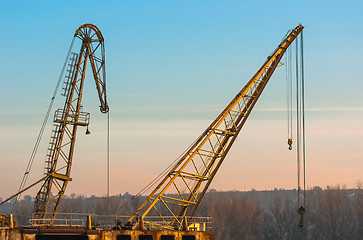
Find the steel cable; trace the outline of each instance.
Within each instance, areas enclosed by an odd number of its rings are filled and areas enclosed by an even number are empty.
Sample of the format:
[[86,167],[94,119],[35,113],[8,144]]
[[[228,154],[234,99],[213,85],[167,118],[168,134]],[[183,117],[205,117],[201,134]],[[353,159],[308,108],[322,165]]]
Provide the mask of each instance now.
[[117,210],[121,209],[134,200],[146,192],[156,184],[161,179],[167,175],[167,174],[170,170],[180,159],[195,143],[203,134],[203,133],[187,148],[184,152],[183,152],[166,168],[156,177],[147,185],[140,191],[129,200],[120,206]]
[[295,43],[296,49],[295,57],[296,83],[296,118],[297,123],[296,130],[296,137],[297,141],[296,145],[297,151],[297,168],[298,188],[298,206],[300,206],[300,100],[299,79],[299,69],[298,46],[299,48],[298,42],[298,38],[297,38]]
[[[18,192],[22,191],[24,188],[29,175],[29,173],[33,164],[37,151],[41,141],[44,131],[52,109],[54,102],[56,96],[60,85],[61,80],[63,79],[63,75],[74,43],[75,37],[73,38],[64,63],[57,83],[53,94],[44,119],[39,133],[37,138],[28,163],[25,172],[18,190]],[[17,203],[17,202],[21,195],[17,196],[13,205],[11,212],[12,213]]]
[[306,162],[305,160],[306,154],[305,127],[305,90],[304,71],[304,56],[303,51],[304,53],[303,42],[303,31],[302,31],[300,37],[301,39],[300,43],[300,47],[301,55],[300,53],[301,61],[300,59],[301,65],[300,71],[301,85],[301,103],[302,123],[302,149],[303,171],[303,181],[304,189],[303,187],[304,204],[305,206],[305,200],[306,180]]
[[287,137],[289,146],[289,150],[292,150],[292,143],[293,143],[292,139],[293,125],[292,108],[293,104],[292,91],[293,91],[292,84],[292,52],[289,47],[287,50],[286,59],[286,95],[287,105],[286,103],[287,111],[287,129],[288,129],[287,133]]

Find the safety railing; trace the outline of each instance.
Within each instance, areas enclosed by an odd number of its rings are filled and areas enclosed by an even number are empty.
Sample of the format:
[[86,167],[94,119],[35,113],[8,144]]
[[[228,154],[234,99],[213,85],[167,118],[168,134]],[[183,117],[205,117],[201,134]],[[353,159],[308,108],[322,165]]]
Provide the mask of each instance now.
[[78,120],[76,122],[76,117],[75,112],[70,111],[67,113],[62,109],[57,109],[54,115],[54,122],[65,122],[69,124],[74,124],[86,126],[89,124],[90,116],[90,114],[86,112],[79,112],[78,116]]
[[[48,225],[59,226],[83,226],[95,229],[103,229],[107,230],[114,229],[126,229],[131,227],[136,222],[130,223],[127,221],[131,216],[108,215],[103,215],[79,213],[58,213],[54,219],[51,213],[45,214],[43,218],[36,218],[32,217],[29,221],[31,225],[36,226]],[[164,217],[156,216],[148,216],[143,219],[136,219],[136,221],[142,221],[144,229],[151,230],[163,230],[167,229],[172,230],[204,231],[212,231],[212,217],[191,217],[181,218],[180,221],[183,222],[184,229],[174,229],[171,223],[175,218],[171,216]]]

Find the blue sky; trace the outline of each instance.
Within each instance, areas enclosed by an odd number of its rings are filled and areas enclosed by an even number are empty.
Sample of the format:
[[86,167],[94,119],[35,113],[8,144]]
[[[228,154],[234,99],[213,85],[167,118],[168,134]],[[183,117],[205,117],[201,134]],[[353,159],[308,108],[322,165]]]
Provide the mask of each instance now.
[[[358,179],[362,179],[363,159],[363,97],[361,93],[363,86],[360,59],[363,54],[363,1],[112,1],[61,1],[1,1],[0,15],[1,43],[1,123],[0,147],[1,175],[0,187],[0,197],[5,197],[16,191],[29,158],[75,30],[84,23],[92,23],[98,26],[105,38],[107,81],[111,120],[111,193],[137,192],[174,160],[208,125],[260,67],[270,53],[274,50],[288,30],[302,23],[305,27],[304,33],[307,121],[308,186],[344,184],[351,188]],[[273,77],[262,96],[233,149],[211,187],[222,190],[240,190],[296,187],[296,173],[295,154],[286,150],[285,71],[282,67]],[[73,181],[66,191],[89,195],[101,195],[105,193],[105,142],[105,117],[98,112],[98,101],[92,80],[89,75],[84,92],[84,108],[92,114],[91,136],[79,134],[72,173]],[[41,177],[50,128],[44,136],[29,182]],[[58,97],[58,107],[64,99]]]

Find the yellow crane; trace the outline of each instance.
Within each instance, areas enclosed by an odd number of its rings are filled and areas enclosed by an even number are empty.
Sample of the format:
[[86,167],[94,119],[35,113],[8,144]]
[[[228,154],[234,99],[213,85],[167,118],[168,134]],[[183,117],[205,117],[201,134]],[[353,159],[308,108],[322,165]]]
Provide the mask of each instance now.
[[[171,168],[165,176],[141,205],[129,219],[125,227],[133,229],[144,229],[144,224],[146,224],[152,229],[186,230],[188,217],[193,217],[207,190],[230,149],[263,91],[268,82],[275,70],[280,64],[281,59],[289,46],[303,30],[303,26],[298,24],[282,41],[262,66],[252,78],[232,100],[222,112],[201,135],[185,152]],[[162,219],[159,223],[148,222],[144,217],[157,215]],[[171,215],[171,220],[166,217]]]
[[[88,129],[90,118],[90,114],[82,111],[83,107],[81,103],[83,94],[83,90],[87,64],[89,62],[95,82],[96,87],[100,103],[100,110],[103,114],[108,113],[109,109],[107,102],[106,87],[105,54],[104,39],[100,31],[95,25],[89,24],[84,24],[77,29],[74,35],[67,57],[65,65],[62,71],[61,77],[66,66],[68,65],[65,77],[62,95],[66,98],[62,109],[55,110],[54,119],[54,123],[45,163],[44,177],[25,188],[24,187],[30,169],[52,106],[54,101],[61,78],[59,80],[44,121],[18,192],[0,203],[1,205],[18,196],[29,189],[42,182],[42,185],[35,198],[32,224],[38,225],[45,224],[53,224],[59,207],[67,186],[68,182],[72,180],[71,175],[71,169],[78,126],[82,126],[87,127],[86,135],[90,133]],[[79,53],[71,52],[75,39],[81,39],[81,45]],[[3,226],[8,221],[7,217],[0,215],[0,222]]]
[[[100,103],[100,112],[107,113],[109,109],[107,104],[106,91],[105,58],[104,39],[99,29],[95,26],[91,24],[84,24],[76,30],[72,44],[76,38],[80,39],[82,42],[79,53],[72,53],[69,61],[62,94],[66,99],[63,108],[56,110],[54,117],[54,124],[45,164],[45,176],[41,187],[36,196],[33,213],[33,219],[39,219],[37,224],[52,223],[56,216],[62,198],[66,189],[68,182],[72,180],[70,175],[78,126],[86,126],[89,134],[88,129],[90,114],[82,111],[82,107],[81,103],[87,63],[90,63],[97,90]],[[49,213],[50,222],[46,222],[45,217]]]

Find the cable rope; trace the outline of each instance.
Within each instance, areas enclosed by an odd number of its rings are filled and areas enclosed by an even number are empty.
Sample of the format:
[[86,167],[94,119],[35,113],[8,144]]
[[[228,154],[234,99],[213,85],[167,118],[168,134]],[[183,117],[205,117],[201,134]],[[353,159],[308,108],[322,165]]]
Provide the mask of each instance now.
[[289,88],[290,94],[290,136],[292,142],[293,122],[293,115],[292,117],[293,111],[293,85],[292,78],[293,80],[292,73],[292,50],[290,50],[289,53],[289,71],[290,71],[289,74],[290,90]]
[[292,108],[293,104],[292,91],[292,59],[291,61],[292,56],[292,52],[289,47],[287,50],[286,59],[286,82],[287,102],[287,119],[288,131],[287,135],[288,140],[287,142],[289,146],[289,150],[292,150],[292,146],[293,142],[292,137],[293,125]]
[[[71,51],[74,43],[75,37],[73,38],[64,63],[57,83],[53,94],[44,119],[39,133],[37,138],[28,163],[25,172],[18,190],[18,192],[22,191],[24,188],[34,161],[35,157],[41,141],[43,134],[53,106],[55,98],[57,94],[60,84],[61,80],[63,79],[63,75],[66,68]],[[11,212],[12,213],[21,195],[17,196],[12,207]]]
[[302,31],[300,36],[301,40],[300,43],[300,47],[301,55],[300,53],[301,61],[300,75],[301,81],[301,100],[302,125],[302,148],[303,172],[303,187],[304,205],[305,207],[305,202],[306,182],[306,151],[305,130],[305,91],[304,70],[304,62],[303,35],[303,31]]
[[203,134],[203,132],[198,138],[191,143],[187,149],[183,152],[166,168],[155,178],[147,185],[140,191],[129,200],[120,206],[117,210],[121,209],[134,200],[146,192],[156,184],[161,179],[167,175],[167,174],[170,170],[180,159],[196,142]]
[[[305,153],[306,149],[305,132],[305,107],[304,70],[303,42],[303,32],[301,32],[300,39],[300,43],[298,38],[296,38],[295,45],[295,67],[296,101],[296,145],[297,167],[297,183],[298,187],[297,192],[298,194],[297,199],[298,209],[298,213],[300,216],[300,221],[299,226],[302,228],[304,225],[303,217],[305,213],[305,208],[304,208],[306,201],[306,180]],[[301,197],[303,199],[301,202]]]
[[[110,212],[110,112],[109,110],[107,113],[107,216],[109,216]],[[108,218],[108,221],[110,221],[110,218]],[[110,225],[110,222],[107,223]]]
[[287,139],[291,138],[290,137],[290,98],[289,94],[290,94],[289,88],[290,90],[289,81],[289,57],[290,48],[289,48],[286,50],[287,52],[285,56],[286,66],[285,64],[286,70],[286,103],[287,121]]
[[110,129],[109,127],[110,123],[109,112],[108,110],[107,117],[107,197],[109,197],[110,189]]
[[295,70],[296,74],[295,78],[296,82],[296,128],[296,135],[297,141],[296,145],[297,151],[297,171],[298,189],[298,206],[300,206],[300,111],[299,102],[300,104],[299,97],[300,93],[299,88],[299,72],[298,45],[298,39],[297,37],[295,44],[296,48],[295,57]]

